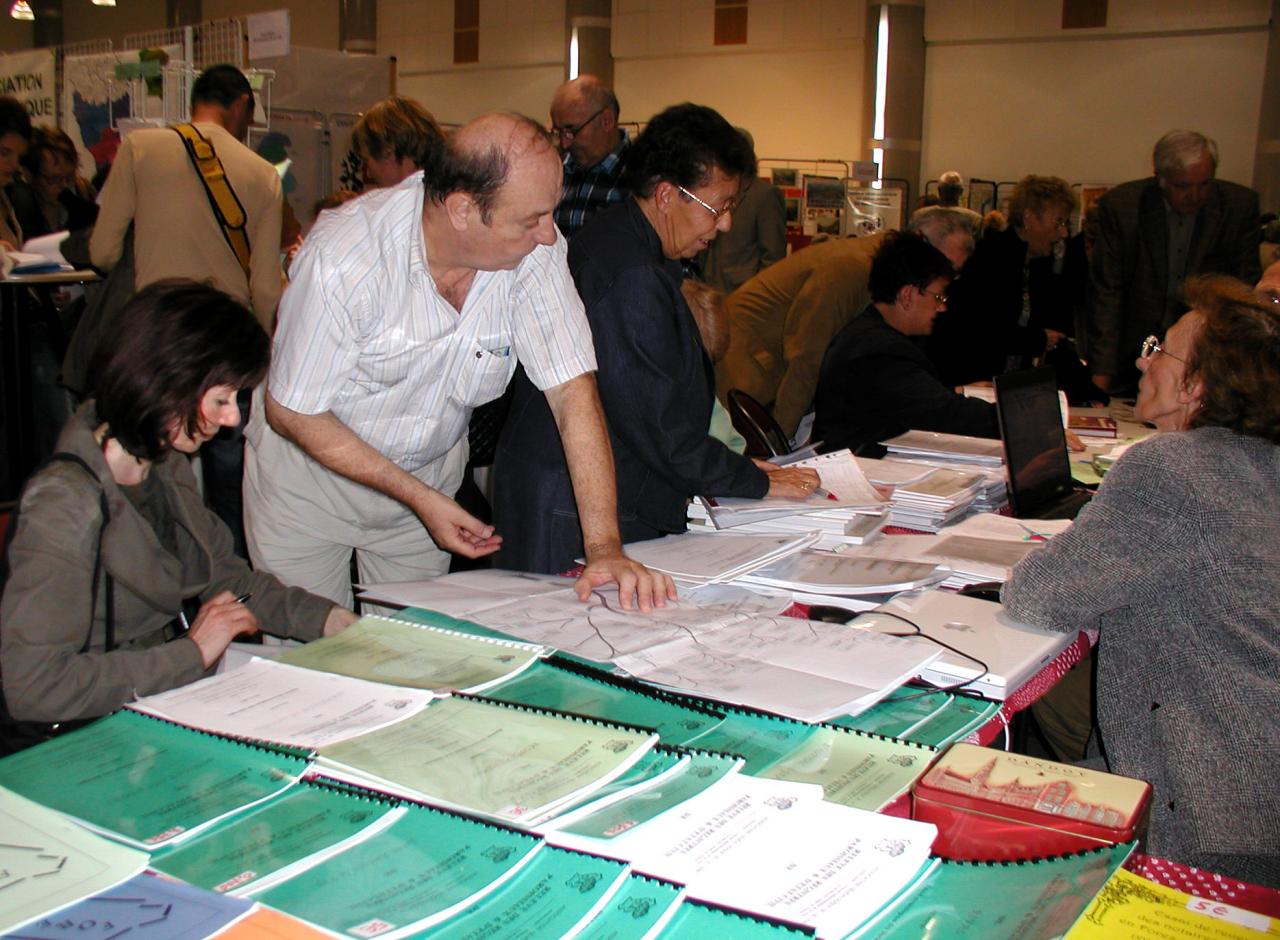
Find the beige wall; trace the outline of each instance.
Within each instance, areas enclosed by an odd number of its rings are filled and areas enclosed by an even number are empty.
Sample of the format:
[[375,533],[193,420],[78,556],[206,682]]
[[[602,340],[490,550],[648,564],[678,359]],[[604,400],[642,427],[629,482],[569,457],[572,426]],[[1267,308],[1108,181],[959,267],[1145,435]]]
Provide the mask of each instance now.
[[690,100],[716,108],[731,122],[751,130],[760,156],[775,157],[852,159],[861,155],[861,143],[867,135],[861,125],[864,1],[853,0],[751,0],[746,46],[715,47],[711,3],[681,3],[676,0],[616,0],[613,33],[615,89],[622,105],[624,121],[642,121],[668,105]]
[[563,79],[565,67],[565,0],[481,0],[480,62],[456,67],[453,63],[453,0],[378,0],[378,53],[398,57],[398,92],[419,99],[441,122],[461,123],[484,112],[497,109],[516,110],[544,122],[551,93]]
[[1111,0],[1108,29],[1065,32],[1058,28],[1060,0],[1009,0],[983,5],[938,2],[928,4],[926,20],[927,59],[922,179],[935,178],[947,168],[988,179],[1013,180],[1029,172],[1058,174],[1072,181],[1117,182],[1150,174],[1151,145],[1165,132],[1178,126],[1199,130],[1217,139],[1221,150],[1220,176],[1248,184],[1252,177],[1265,57],[1269,4],[1264,0],[1198,0],[1191,2]]

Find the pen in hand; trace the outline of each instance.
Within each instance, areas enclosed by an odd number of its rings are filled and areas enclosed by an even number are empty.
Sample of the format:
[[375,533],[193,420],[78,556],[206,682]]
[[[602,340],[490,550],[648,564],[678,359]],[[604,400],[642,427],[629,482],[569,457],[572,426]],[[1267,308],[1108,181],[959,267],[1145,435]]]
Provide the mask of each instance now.
[[243,604],[253,597],[253,592],[247,592],[235,598],[235,603]]

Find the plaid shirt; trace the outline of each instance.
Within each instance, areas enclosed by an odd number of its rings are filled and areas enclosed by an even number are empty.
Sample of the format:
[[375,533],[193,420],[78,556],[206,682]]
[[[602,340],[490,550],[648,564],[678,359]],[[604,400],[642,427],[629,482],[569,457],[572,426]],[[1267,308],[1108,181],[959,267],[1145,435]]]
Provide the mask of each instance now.
[[618,147],[591,168],[582,168],[574,162],[571,154],[566,153],[563,158],[564,177],[562,197],[555,211],[556,224],[566,238],[571,237],[592,214],[622,199],[626,193],[619,180],[625,155],[632,143],[623,130],[622,140]]

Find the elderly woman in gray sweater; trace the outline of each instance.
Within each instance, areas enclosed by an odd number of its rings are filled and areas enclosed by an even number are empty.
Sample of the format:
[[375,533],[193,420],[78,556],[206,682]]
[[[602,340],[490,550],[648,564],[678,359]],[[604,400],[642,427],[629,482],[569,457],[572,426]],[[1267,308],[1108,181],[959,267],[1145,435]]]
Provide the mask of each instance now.
[[1192,309],[1170,328],[1163,342],[1150,336],[1137,363],[1142,373],[1136,415],[1164,432],[1132,448],[1116,465],[1072,528],[1017,566],[1001,597],[1012,616],[1029,623],[1066,632],[1092,626],[1100,631],[1095,699],[1101,747],[1110,771],[1147,780],[1155,787],[1147,852],[1271,887],[1280,885],[1280,517],[1280,308],[1228,277],[1190,281],[1184,290]]

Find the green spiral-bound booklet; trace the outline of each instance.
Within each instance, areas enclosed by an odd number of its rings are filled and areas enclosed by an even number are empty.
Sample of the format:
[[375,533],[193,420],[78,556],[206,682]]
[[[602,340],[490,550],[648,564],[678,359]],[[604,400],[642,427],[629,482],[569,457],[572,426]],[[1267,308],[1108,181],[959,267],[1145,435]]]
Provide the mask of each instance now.
[[472,904],[439,926],[419,935],[444,940],[539,940],[545,938],[573,936],[579,926],[593,919],[607,904],[625,881],[629,871],[625,863],[584,854],[548,847],[543,849],[515,876],[480,901]]
[[609,675],[599,670],[569,665],[564,661],[552,660],[536,664],[521,674],[485,691],[486,697],[519,704],[568,712],[655,729],[664,745],[683,745],[712,728],[724,718],[723,713],[652,687]]
[[690,900],[680,902],[671,919],[656,936],[660,940],[706,940],[711,937],[720,940],[780,940],[815,936],[813,930],[797,925],[755,916],[727,908]]
[[436,690],[445,689],[478,692],[521,672],[550,651],[546,647],[516,641],[484,637],[434,626],[378,616],[364,616],[341,633],[287,650],[278,660],[291,665],[395,685]]
[[726,707],[724,720],[688,744],[699,749],[737,755],[745,760],[743,773],[756,774],[792,753],[814,734],[818,726],[767,714]]
[[215,821],[276,795],[293,784],[308,767],[307,759],[292,751],[231,740],[176,725],[126,709],[76,731],[0,760],[0,785],[68,815],[113,838],[148,850],[190,837]]
[[683,895],[683,887],[674,883],[632,872],[608,902],[582,930],[574,940],[641,940],[666,923],[674,913]]
[[253,896],[257,900],[334,933],[352,937],[377,937],[383,940],[412,935],[435,923],[441,923],[493,891],[527,865],[543,845],[534,836],[432,808],[410,805],[385,829],[281,883]]
[[1017,940],[1059,937],[1066,933],[1114,871],[1122,865],[1134,848],[1132,842],[1079,853],[1032,861],[1010,862],[966,862],[935,859],[911,885],[852,936],[860,940],[917,940],[922,937],[944,937],[948,940]]
[[818,784],[823,786],[825,800],[861,809],[878,811],[908,790],[914,782],[928,767],[937,753],[935,749],[849,729],[823,726],[818,728],[794,750],[757,775],[766,778]]
[[368,792],[306,780],[286,793],[222,823],[175,847],[161,852],[151,861],[154,869],[216,893],[242,894],[260,891],[347,848],[403,815],[396,801],[385,801]]
[[625,773],[653,747],[658,737],[649,730],[486,700],[456,696],[432,703],[426,710],[398,724],[321,749],[318,766],[325,774],[359,785],[516,824],[535,825]]
[[857,715],[834,719],[828,723],[940,748],[962,738],[985,724],[999,711],[1002,703],[967,696],[903,686],[869,709]]

